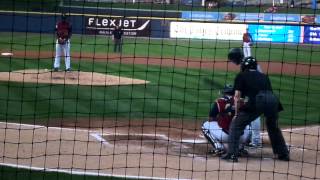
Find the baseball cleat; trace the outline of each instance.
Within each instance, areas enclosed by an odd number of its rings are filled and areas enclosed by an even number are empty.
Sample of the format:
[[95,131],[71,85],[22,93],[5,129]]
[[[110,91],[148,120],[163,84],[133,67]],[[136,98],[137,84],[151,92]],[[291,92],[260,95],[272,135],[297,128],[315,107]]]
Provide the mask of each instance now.
[[209,151],[209,153],[215,155],[216,156],[220,156],[226,153],[227,152],[223,149],[213,149]]
[[222,157],[221,159],[231,162],[238,162],[238,157],[234,154],[227,153],[227,154]]
[[278,155],[278,159],[282,161],[290,161],[290,158],[288,154],[283,154],[285,155]]
[[240,149],[239,151],[239,155],[240,157],[244,157],[249,156],[249,152],[245,149]]
[[259,144],[249,143],[248,146],[249,148],[256,149],[263,148],[262,144],[260,142]]

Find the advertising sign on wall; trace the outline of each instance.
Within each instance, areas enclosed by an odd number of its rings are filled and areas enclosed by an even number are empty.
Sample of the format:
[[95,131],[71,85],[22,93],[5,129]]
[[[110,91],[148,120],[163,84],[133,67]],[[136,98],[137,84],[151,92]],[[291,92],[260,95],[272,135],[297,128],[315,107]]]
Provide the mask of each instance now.
[[320,24],[320,17],[319,15],[309,14],[297,14],[275,13],[246,13],[224,12],[215,12],[195,11],[183,11],[181,14],[181,18],[188,20],[198,20],[218,22],[230,21],[233,22],[253,22],[257,23],[260,22],[278,24],[302,24],[300,23],[307,24]]
[[210,12],[194,11],[184,11],[181,13],[181,17],[184,19],[191,20],[201,20],[212,21],[216,21],[220,20],[219,13],[220,12]]
[[304,34],[303,43],[318,44],[320,44],[320,27],[306,26],[304,28]]
[[301,22],[301,15],[297,14],[282,14],[278,13],[280,14],[272,13],[265,13],[264,15],[264,19],[262,19],[266,22],[284,22],[282,23],[291,22],[295,22],[297,23]]
[[251,34],[254,41],[274,42],[289,43],[299,43],[300,35],[300,26],[279,25],[249,25],[249,30]]
[[245,13],[217,12],[212,12],[192,11],[183,11],[181,15],[181,16],[183,19],[192,20],[196,20],[215,21],[234,21],[239,22],[252,21],[256,21],[263,20],[263,14],[261,13]]
[[173,38],[186,38],[207,39],[232,40],[242,40],[242,36],[243,34],[246,30],[247,25],[243,24],[236,24],[214,23],[207,23],[187,22],[171,22],[170,27],[170,37]]
[[119,18],[107,17],[86,17],[86,21],[85,26],[86,34],[95,34],[106,35],[110,35],[115,27],[116,26],[121,26],[124,31],[124,35],[133,36],[149,36],[150,34],[150,20],[140,19]]

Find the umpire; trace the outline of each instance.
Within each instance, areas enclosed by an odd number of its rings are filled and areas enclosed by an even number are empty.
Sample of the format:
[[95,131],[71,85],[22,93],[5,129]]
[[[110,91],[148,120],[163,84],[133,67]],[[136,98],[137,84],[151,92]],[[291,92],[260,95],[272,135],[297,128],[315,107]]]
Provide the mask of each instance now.
[[[271,84],[268,76],[257,71],[257,63],[255,58],[251,57],[246,57],[241,64],[241,72],[237,75],[234,83],[235,93],[234,97],[235,105],[235,116],[231,124],[228,145],[228,153],[221,158],[228,161],[238,162],[239,146],[239,139],[243,132],[246,126],[262,114],[265,116],[267,129],[273,152],[279,160],[289,161],[289,151],[286,145],[284,138],[280,129],[278,126],[278,113],[282,108],[277,97],[273,94]],[[244,98],[248,98],[248,102],[243,106],[239,106],[241,97]]]
[[122,50],[122,45],[123,41],[122,37],[123,35],[123,31],[120,26],[116,26],[114,30],[112,32],[113,35],[112,38],[114,42],[114,52],[119,52],[119,54]]

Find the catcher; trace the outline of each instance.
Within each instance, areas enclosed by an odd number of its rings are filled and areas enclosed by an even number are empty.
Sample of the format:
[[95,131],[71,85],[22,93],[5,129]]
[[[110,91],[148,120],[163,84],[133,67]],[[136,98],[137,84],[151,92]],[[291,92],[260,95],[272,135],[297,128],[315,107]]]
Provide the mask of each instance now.
[[67,20],[66,14],[63,13],[61,17],[61,21],[56,24],[56,39],[57,37],[56,44],[56,49],[54,65],[54,71],[58,71],[60,67],[60,59],[62,55],[62,52],[65,59],[65,68],[67,72],[70,72],[71,69],[70,64],[70,40],[72,33],[72,27],[70,23]]
[[[212,153],[218,155],[223,155],[226,151],[223,143],[227,143],[229,134],[229,127],[235,112],[234,109],[234,102],[233,98],[234,92],[232,85],[226,85],[223,90],[223,96],[217,99],[213,105],[210,111],[209,116],[209,120],[203,123],[202,127],[202,131],[205,137],[210,143],[213,147]],[[241,155],[247,155],[248,153],[244,148],[245,143],[249,142],[249,126],[247,126],[244,132],[241,137],[241,142],[242,142],[239,146],[240,151]]]

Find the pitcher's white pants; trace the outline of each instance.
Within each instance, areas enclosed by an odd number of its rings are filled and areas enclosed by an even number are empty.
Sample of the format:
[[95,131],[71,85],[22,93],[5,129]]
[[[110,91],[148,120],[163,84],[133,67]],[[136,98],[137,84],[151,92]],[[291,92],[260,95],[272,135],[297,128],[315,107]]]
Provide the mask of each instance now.
[[244,42],[243,43],[243,49],[244,57],[248,57],[251,56],[251,48],[250,43]]
[[60,61],[61,57],[64,57],[65,61],[65,67],[66,69],[70,69],[70,40],[69,40],[64,44],[62,45],[58,43],[58,39],[56,42],[56,51],[55,55],[54,68],[60,68]]

